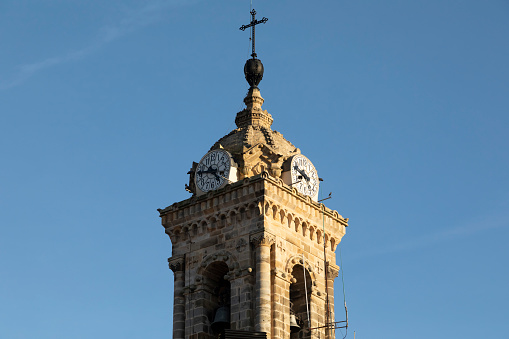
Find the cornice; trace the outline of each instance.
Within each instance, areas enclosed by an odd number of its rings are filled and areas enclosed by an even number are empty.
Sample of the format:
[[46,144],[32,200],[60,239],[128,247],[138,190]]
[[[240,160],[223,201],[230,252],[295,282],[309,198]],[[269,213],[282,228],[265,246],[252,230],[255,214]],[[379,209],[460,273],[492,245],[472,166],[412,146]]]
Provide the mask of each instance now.
[[[343,218],[338,212],[327,208],[324,204],[315,202],[309,197],[298,193],[296,189],[284,184],[282,180],[271,176],[267,172],[263,172],[258,175],[241,180],[216,191],[212,191],[199,197],[194,196],[189,199],[179,202],[159,211],[165,231],[170,237],[174,244],[183,240],[209,231],[216,228],[227,227],[246,218],[260,217],[281,224],[320,244],[325,240],[329,249],[334,251],[344,235],[348,219]],[[325,226],[325,235],[322,231]]]
[[283,191],[291,195],[303,203],[319,211],[325,215],[335,220],[345,226],[348,226],[348,218],[344,218],[335,210],[328,209],[323,203],[314,202],[311,198],[300,193],[294,188],[287,185],[279,178],[272,177],[266,171],[259,174],[230,184],[218,190],[209,192],[206,194],[198,197],[194,196],[190,198],[173,204],[163,209],[157,209],[161,217],[162,217],[170,212],[179,210],[186,207],[211,200],[247,185],[253,184],[261,181],[265,181],[271,183]]

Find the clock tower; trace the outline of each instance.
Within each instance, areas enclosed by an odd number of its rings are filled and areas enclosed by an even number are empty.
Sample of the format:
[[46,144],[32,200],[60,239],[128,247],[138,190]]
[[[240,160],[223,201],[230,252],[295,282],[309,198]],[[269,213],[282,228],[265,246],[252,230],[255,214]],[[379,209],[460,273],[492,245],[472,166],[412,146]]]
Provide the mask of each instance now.
[[271,129],[273,118],[262,106],[264,102],[258,86],[263,76],[263,65],[254,52],[254,25],[266,22],[267,18],[257,21],[253,10],[251,24],[242,28],[252,27],[253,55],[245,62],[244,73],[250,87],[244,100],[246,107],[235,115],[237,128],[219,139],[190,171],[190,179],[186,189],[193,195],[189,198],[158,210],[164,227],[172,242],[172,256],[167,260],[174,274],[173,339],[213,338],[333,338],[334,308],[333,282],[340,268],[335,264],[335,251],[345,232],[348,220],[318,201],[319,179],[317,171],[310,160],[278,132]]

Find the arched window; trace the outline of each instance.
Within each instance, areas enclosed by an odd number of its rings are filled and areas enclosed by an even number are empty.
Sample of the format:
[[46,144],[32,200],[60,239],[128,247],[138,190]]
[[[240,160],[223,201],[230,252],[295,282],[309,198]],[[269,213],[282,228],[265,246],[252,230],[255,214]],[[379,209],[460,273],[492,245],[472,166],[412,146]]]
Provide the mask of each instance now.
[[230,299],[231,291],[230,282],[224,278],[229,269],[225,262],[216,261],[208,265],[203,274],[205,287],[208,294],[204,300],[204,306],[207,311],[207,315],[211,324],[210,333],[216,335],[225,329],[230,328]]
[[290,317],[295,314],[295,319],[297,326],[292,326],[290,337],[292,339],[305,338],[309,338],[309,331],[308,310],[310,310],[309,304],[311,300],[311,291],[312,281],[308,271],[304,269],[302,265],[297,264],[293,268],[292,275],[294,279],[290,286]]

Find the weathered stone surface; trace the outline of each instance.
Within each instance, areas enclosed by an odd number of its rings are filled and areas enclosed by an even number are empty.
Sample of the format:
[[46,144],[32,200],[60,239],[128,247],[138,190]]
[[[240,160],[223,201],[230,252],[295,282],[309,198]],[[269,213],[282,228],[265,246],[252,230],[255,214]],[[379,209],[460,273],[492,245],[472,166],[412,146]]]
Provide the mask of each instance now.
[[[173,244],[173,254],[170,265],[177,272],[183,272],[179,277],[179,290],[185,298],[183,309],[175,309],[179,314],[173,318],[183,325],[185,319],[193,318],[193,322],[185,322],[185,330],[175,331],[174,337],[178,338],[185,332],[185,338],[192,337],[199,324],[202,330],[207,329],[208,336],[213,334],[210,326],[214,319],[214,287],[218,281],[227,277],[231,288],[229,305],[231,310],[231,328],[242,330],[257,330],[269,333],[274,338],[291,338],[289,328],[290,300],[296,303],[289,291],[297,287],[304,290],[302,266],[309,280],[306,284],[311,323],[307,325],[307,314],[301,312],[306,327],[318,327],[324,325],[326,309],[324,246],[329,264],[327,268],[329,283],[329,303],[332,314],[334,300],[330,292],[339,268],[335,264],[335,250],[345,232],[348,221],[336,212],[299,194],[265,172],[198,199],[189,199],[160,210],[163,225]],[[317,329],[321,335],[325,335],[325,329]],[[294,277],[296,267],[301,267],[298,274]],[[202,208],[215,204],[216,208]],[[305,296],[305,290],[298,295]]]
[[295,155],[300,154],[300,150],[284,138],[282,134],[271,129],[272,117],[266,110],[262,110],[263,99],[260,94],[259,89],[250,89],[244,101],[247,107],[237,114],[236,121],[238,128],[233,130],[227,135],[218,140],[211,148],[211,150],[221,148],[226,150],[231,153],[239,168],[239,180],[259,174],[265,171],[269,172],[272,176],[279,177],[282,175],[283,165],[286,160]]

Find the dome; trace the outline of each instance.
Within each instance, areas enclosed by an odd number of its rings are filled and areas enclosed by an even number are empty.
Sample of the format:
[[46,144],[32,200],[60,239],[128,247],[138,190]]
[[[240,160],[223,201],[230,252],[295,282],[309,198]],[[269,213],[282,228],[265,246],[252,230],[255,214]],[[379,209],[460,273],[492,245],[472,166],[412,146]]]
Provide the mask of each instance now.
[[211,149],[223,149],[229,152],[238,165],[239,173],[239,180],[243,178],[252,176],[260,173],[266,171],[273,176],[280,177],[283,170],[283,165],[285,161],[295,155],[300,154],[300,150],[290,142],[284,138],[282,134],[271,129],[271,125],[273,121],[272,117],[266,110],[262,110],[261,106],[264,101],[257,87],[251,87],[247,95],[244,100],[246,108],[237,113],[235,121],[238,127],[225,136],[220,139],[213,145]]

